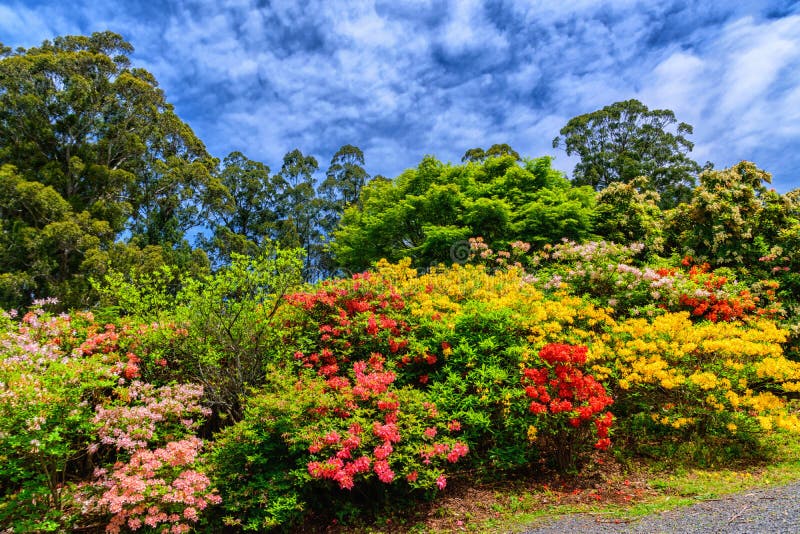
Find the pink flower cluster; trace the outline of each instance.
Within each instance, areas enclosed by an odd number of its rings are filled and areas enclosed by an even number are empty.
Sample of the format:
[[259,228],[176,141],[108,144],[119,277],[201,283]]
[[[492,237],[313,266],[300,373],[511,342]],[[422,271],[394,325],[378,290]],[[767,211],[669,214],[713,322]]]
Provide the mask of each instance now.
[[[134,381],[129,387],[118,391],[127,404],[109,407],[97,406],[94,421],[99,425],[98,434],[102,444],[114,446],[118,451],[130,453],[129,462],[117,462],[110,471],[98,469],[94,485],[104,490],[95,503],[100,511],[110,513],[112,517],[106,528],[107,532],[116,533],[124,529],[136,530],[144,526],[154,528],[162,525],[161,532],[183,533],[192,530],[190,525],[198,521],[199,513],[210,504],[217,504],[222,500],[210,487],[210,480],[195,468],[203,442],[194,435],[178,440],[181,435],[185,435],[199,425],[193,417],[209,415],[209,411],[200,404],[204,388],[190,384],[178,384],[156,388],[151,384]],[[162,439],[158,434],[168,434],[176,441],[170,441],[161,447],[149,449]],[[97,451],[96,443],[89,450]]]
[[205,475],[193,469],[182,469],[195,464],[203,442],[194,436],[184,440],[168,443],[165,447],[152,450],[142,449],[134,452],[128,463],[118,462],[109,474],[102,469],[97,472],[98,479],[97,484],[106,490],[96,502],[101,510],[106,510],[113,515],[105,531],[115,534],[126,528],[136,530],[144,526],[154,528],[161,524],[167,526],[167,532],[178,533],[191,531],[190,523],[198,521],[198,511],[202,511],[210,504],[218,504],[222,500],[210,487],[210,481]]
[[468,446],[462,442],[457,442],[451,445],[444,443],[436,443],[432,445],[423,446],[420,451],[420,455],[423,459],[424,465],[429,465],[432,459],[438,456],[446,458],[448,462],[455,463],[461,458],[467,455],[469,451]]
[[194,429],[198,424],[191,418],[197,416],[207,416],[211,413],[199,403],[203,393],[203,387],[190,384],[180,384],[155,388],[152,384],[134,381],[126,391],[129,404],[109,407],[97,406],[94,422],[99,425],[98,434],[103,444],[111,445],[120,450],[132,451],[147,447],[156,435],[157,428],[163,430],[166,425],[170,424],[183,426],[185,430]]

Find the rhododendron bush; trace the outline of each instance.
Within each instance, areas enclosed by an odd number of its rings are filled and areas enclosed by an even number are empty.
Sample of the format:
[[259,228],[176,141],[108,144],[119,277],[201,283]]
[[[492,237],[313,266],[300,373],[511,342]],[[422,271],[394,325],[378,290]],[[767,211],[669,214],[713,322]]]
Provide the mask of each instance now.
[[[27,313],[6,312],[0,319],[0,523],[21,531],[67,530],[102,525],[107,531],[184,532],[192,529],[261,531],[291,527],[309,516],[342,519],[440,495],[460,480],[522,469],[578,470],[586,459],[614,448],[663,456],[705,443],[725,459],[757,453],[765,435],[800,431],[793,398],[800,389],[800,364],[791,358],[793,338],[785,328],[780,281],[737,279],[736,273],[681,258],[645,263],[646,251],[635,245],[565,242],[537,252],[517,241],[502,255],[473,238],[473,262],[417,272],[408,262],[379,262],[371,272],[299,287],[287,270],[239,259],[233,271],[185,286],[172,311],[162,297],[159,307],[100,325],[89,312],[51,315],[43,301]],[[133,291],[144,304],[153,300]]]
[[97,325],[90,313],[52,316],[39,305],[16,322],[12,321],[13,312],[4,315],[6,330],[0,338],[0,446],[3,456],[0,471],[3,500],[0,506],[0,523],[21,531],[61,530],[99,521],[107,523],[109,532],[165,523],[172,532],[188,531],[206,505],[220,502],[205,476],[196,470],[202,443],[194,434],[205,411],[199,403],[203,388],[185,384],[158,387],[139,381],[142,359],[134,353],[141,330]]
[[538,354],[545,365],[538,368],[523,368],[523,381],[527,398],[531,399],[529,411],[537,416],[528,431],[529,439],[534,440],[540,433],[545,440],[551,440],[550,448],[555,451],[559,463],[562,467],[571,466],[581,440],[586,440],[587,430],[594,428],[597,440],[594,444],[595,448],[606,451],[610,446],[609,430],[613,421],[613,414],[605,409],[613,404],[613,400],[604,387],[593,376],[581,370],[586,362],[587,349],[583,346],[574,346],[559,344],[548,344]]

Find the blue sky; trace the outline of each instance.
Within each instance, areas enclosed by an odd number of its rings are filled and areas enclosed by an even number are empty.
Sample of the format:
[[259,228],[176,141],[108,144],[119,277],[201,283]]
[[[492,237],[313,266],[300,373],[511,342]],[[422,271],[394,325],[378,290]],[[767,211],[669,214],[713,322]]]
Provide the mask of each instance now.
[[218,158],[237,149],[277,170],[285,153],[295,148],[315,156],[324,170],[339,145],[354,144],[365,150],[367,172],[394,177],[429,153],[456,163],[467,148],[507,142],[524,156],[554,155],[556,167],[569,173],[575,163],[550,145],[567,119],[624,99],[637,98],[651,108],[672,108],[678,119],[694,126],[694,159],[724,167],[747,158],[773,174],[773,185],[782,192],[800,185],[800,1],[628,1],[536,0],[462,1],[380,0],[357,2],[324,1],[290,2],[263,0],[133,0],[124,2],[89,0],[0,0],[0,41],[9,46],[34,46],[57,35],[84,34],[107,29],[120,33],[135,46],[134,64],[153,72],[178,112]]

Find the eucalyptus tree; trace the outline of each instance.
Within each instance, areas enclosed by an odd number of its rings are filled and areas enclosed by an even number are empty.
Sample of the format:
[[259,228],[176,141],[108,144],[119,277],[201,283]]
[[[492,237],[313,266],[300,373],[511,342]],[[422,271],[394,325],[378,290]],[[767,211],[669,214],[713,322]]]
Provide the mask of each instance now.
[[673,111],[665,109],[651,109],[634,99],[615,103],[593,112],[573,117],[560,131],[560,135],[553,140],[553,148],[563,147],[568,155],[577,155],[580,159],[573,170],[573,182],[578,185],[589,185],[599,191],[616,182],[629,183],[639,176],[646,176],[653,189],[660,194],[661,207],[672,207],[689,199],[697,175],[701,169],[700,165],[687,156],[694,146],[687,136],[693,134],[693,126],[683,122],[678,122]]
[[240,152],[236,151],[231,153],[224,159],[213,187],[208,188],[204,199],[209,235],[200,237],[200,243],[214,261],[217,266],[229,263],[233,253],[254,257],[259,255],[276,235],[278,218],[278,212],[276,183],[277,177],[270,175],[270,168],[264,163],[252,160]]
[[[4,228],[15,229],[4,235],[5,248],[0,273],[26,280],[22,300],[62,287],[74,276],[82,274],[82,259],[97,251],[106,251],[121,237],[131,237],[137,246],[156,245],[169,249],[185,249],[184,232],[196,223],[198,193],[210,185],[214,161],[190,128],[178,118],[152,74],[131,64],[132,46],[116,33],[103,32],[85,36],[63,36],[27,49],[0,47],[0,164],[12,166],[4,172],[16,190],[23,189],[60,207],[49,213],[58,220],[49,220],[23,213],[26,207],[7,199],[2,215]],[[30,237],[52,235],[49,245]]]

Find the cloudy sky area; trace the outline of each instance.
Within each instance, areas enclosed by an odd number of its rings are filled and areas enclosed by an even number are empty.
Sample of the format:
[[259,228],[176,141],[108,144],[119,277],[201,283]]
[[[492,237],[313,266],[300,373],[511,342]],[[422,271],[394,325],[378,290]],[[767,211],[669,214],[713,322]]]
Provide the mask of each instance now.
[[58,35],[83,34],[109,29],[121,34],[136,47],[133,63],[154,73],[181,118],[188,122],[217,158],[237,149],[277,170],[285,153],[296,147],[317,157],[323,170],[338,147],[349,142],[365,150],[367,172],[394,177],[429,153],[456,163],[467,148],[507,142],[524,156],[555,155],[555,167],[569,172],[575,163],[550,145],[567,119],[624,99],[637,98],[651,108],[672,108],[678,119],[695,126],[693,159],[725,167],[747,158],[773,174],[775,188],[785,192],[800,185],[800,1],[696,1],[659,0],[645,1],[401,0],[292,2],[261,0],[134,0],[122,2],[91,0],[0,0],[0,42],[12,47],[37,45]]

